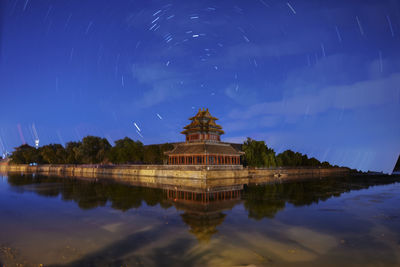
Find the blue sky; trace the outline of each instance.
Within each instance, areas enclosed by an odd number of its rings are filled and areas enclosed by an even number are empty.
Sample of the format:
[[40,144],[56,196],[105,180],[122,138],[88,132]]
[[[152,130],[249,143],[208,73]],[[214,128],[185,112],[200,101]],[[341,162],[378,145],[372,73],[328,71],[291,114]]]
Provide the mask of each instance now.
[[[0,92],[1,99],[0,132],[0,152],[10,151],[24,141],[32,145],[37,133],[41,145],[77,140],[89,134],[103,136],[111,142],[126,136],[146,144],[182,141],[181,129],[199,108],[208,107],[213,115],[218,118],[226,133],[223,137],[224,141],[242,142],[247,136],[264,141],[278,152],[290,149],[336,164],[364,170],[391,171],[400,152],[400,3],[394,0],[314,1],[310,0],[183,1],[97,1],[3,0],[0,7]],[[133,122],[141,129],[140,136]]]

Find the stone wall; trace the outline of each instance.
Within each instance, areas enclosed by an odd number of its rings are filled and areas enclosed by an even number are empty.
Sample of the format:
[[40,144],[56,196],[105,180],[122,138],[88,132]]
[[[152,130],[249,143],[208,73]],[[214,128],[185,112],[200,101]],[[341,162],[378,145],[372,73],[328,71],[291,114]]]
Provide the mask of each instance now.
[[27,173],[35,173],[47,175],[55,175],[67,177],[76,177],[90,179],[111,179],[122,182],[127,183],[144,186],[171,188],[175,189],[196,191],[200,190],[215,191],[219,191],[223,189],[232,190],[233,187],[239,189],[246,184],[281,183],[279,182],[302,179],[311,179],[336,176],[344,176],[350,174],[350,169],[346,168],[285,168],[263,169],[250,169],[239,166],[202,166],[182,165],[178,166],[168,165],[41,165],[37,166],[21,165],[0,165],[0,172]]

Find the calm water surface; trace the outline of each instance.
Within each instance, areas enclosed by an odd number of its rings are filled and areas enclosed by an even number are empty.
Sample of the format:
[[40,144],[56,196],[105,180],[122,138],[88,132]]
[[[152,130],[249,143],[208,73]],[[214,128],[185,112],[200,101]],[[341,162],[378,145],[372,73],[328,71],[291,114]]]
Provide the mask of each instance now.
[[0,265],[13,266],[20,264],[31,266],[42,264],[46,266],[273,266],[301,265],[306,266],[400,266],[400,179],[391,177],[372,177],[342,178],[249,187],[240,192],[233,192],[207,203],[189,200],[193,195],[184,192],[177,197],[166,190],[144,188],[111,183],[28,175],[0,176]]

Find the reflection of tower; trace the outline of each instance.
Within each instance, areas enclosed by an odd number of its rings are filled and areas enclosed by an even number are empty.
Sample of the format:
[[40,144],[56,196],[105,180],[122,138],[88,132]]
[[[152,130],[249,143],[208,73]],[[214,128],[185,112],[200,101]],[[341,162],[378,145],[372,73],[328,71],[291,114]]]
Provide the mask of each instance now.
[[35,142],[35,148],[38,149],[39,147],[39,139],[36,139]]
[[218,232],[217,227],[222,224],[226,216],[223,211],[232,209],[241,199],[241,190],[236,190],[217,192],[192,192],[172,190],[166,190],[167,197],[176,208],[185,212],[181,215],[182,219],[190,228],[189,232],[195,236],[199,242],[208,242],[214,234]]
[[186,224],[190,226],[189,232],[196,236],[197,240],[200,242],[209,242],[213,234],[217,233],[219,231],[215,228],[219,225],[225,220],[226,214],[219,212],[212,212],[200,214],[196,213],[184,212],[181,216],[183,220]]

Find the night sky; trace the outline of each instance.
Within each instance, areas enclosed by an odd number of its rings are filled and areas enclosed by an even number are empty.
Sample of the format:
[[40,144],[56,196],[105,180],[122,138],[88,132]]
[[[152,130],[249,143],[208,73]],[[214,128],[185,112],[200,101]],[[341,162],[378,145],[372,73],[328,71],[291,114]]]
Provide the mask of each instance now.
[[89,134],[105,137],[111,142],[126,136],[146,144],[183,141],[184,137],[179,133],[199,108],[207,107],[227,133],[221,137],[224,141],[241,142],[247,137],[263,140],[278,153],[290,149],[336,164],[364,170],[391,171],[400,152],[400,2],[396,0],[303,0],[177,1],[31,0],[0,0],[0,154],[26,142],[34,146],[34,139],[40,138],[40,145],[78,140]]

